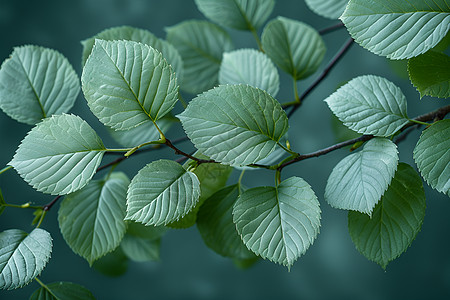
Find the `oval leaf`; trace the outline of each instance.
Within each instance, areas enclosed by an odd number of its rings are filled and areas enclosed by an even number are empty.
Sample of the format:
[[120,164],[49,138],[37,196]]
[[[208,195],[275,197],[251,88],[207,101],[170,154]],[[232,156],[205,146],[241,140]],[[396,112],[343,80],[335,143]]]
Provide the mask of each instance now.
[[346,9],[340,19],[341,19],[354,39],[362,46],[375,54],[393,59],[402,59],[414,57],[426,52],[438,44],[440,40],[444,38],[450,28],[450,7],[445,0],[374,0],[370,1],[362,0],[350,0]]
[[365,75],[353,79],[339,89],[325,100],[332,111],[347,127],[359,133],[384,137],[392,135],[409,122],[407,115],[407,105],[406,98],[400,89],[391,82],[384,78],[371,75]]
[[141,238],[126,234],[121,243],[121,248],[127,257],[132,260],[137,262],[156,261],[160,260],[160,249],[161,239],[153,239],[153,240]]
[[122,250],[121,247],[117,247],[115,250],[109,253],[97,260],[93,263],[92,268],[94,269],[103,275],[111,277],[117,277],[122,275],[127,272],[129,260]]
[[33,125],[41,121],[42,119],[55,114],[59,114],[67,112],[72,108],[80,90],[79,78],[73,68],[65,57],[55,50],[34,46],[24,46],[15,48],[9,59],[5,60],[0,70],[0,108],[10,117],[20,122]]
[[307,24],[286,18],[282,17],[277,18],[266,25],[262,35],[262,45],[265,52],[275,63],[278,67],[292,76],[296,80],[302,79],[307,77],[314,73],[320,65],[324,57],[326,50],[324,42],[318,32]]
[[325,200],[332,206],[336,208],[359,211],[371,215],[374,207],[388,187],[394,175],[397,168],[398,160],[398,154],[397,147],[392,141],[382,138],[374,138],[366,143],[361,151],[349,155],[339,162],[333,170],[328,179],[325,191]]
[[42,287],[36,290],[31,296],[29,300],[95,300],[95,298],[91,292],[84,287],[80,285],[69,282],[56,282],[54,283],[46,284],[46,288]]
[[387,191],[380,201],[375,207],[371,217],[357,212],[350,211],[348,215],[348,225],[351,238],[359,252],[369,259],[377,263],[385,270],[388,263],[396,258],[408,248],[420,230],[425,216],[425,195],[421,179],[412,167],[406,164],[399,164],[398,169]]
[[345,9],[348,2],[348,0],[305,0],[307,5],[312,11],[321,16],[326,18],[333,19],[337,19],[341,16]]
[[0,289],[14,289],[19,288],[27,284],[37,276],[39,275],[46,265],[50,257],[52,249],[52,238],[48,232],[40,228],[36,228],[29,234],[23,231],[16,229],[11,229],[0,233]]
[[186,110],[181,114],[177,116],[181,121],[185,131],[198,150],[212,159],[230,165],[246,165],[254,163],[268,156],[275,148],[280,139],[288,131],[288,119],[280,104],[267,93],[254,87],[241,85],[225,85],[213,89],[198,96],[190,102]]
[[21,143],[9,165],[13,166],[24,180],[40,192],[56,195],[62,195],[70,193],[82,188],[90,181],[100,163],[106,149],[95,131],[83,120],[79,116],[63,114],[45,119],[30,131]]
[[200,184],[195,174],[186,170],[176,162],[168,160],[159,160],[149,164],[139,171],[137,175],[132,180],[128,190],[127,199],[127,212],[126,219],[136,221],[147,225],[165,225],[175,221],[187,214],[197,204],[200,194]]
[[414,150],[414,159],[422,176],[431,187],[445,194],[450,195],[450,138],[450,120],[446,119],[435,123],[422,132],[421,136]]
[[233,208],[233,220],[240,235],[246,246],[257,255],[283,265],[290,267],[298,257],[305,253],[316,237],[319,232],[320,222],[320,210],[316,195],[309,185],[302,178],[292,177],[282,182],[277,188],[269,187],[260,187],[247,190],[239,197]]
[[277,69],[269,58],[262,52],[252,49],[243,49],[231,52],[224,53],[219,73],[219,84],[247,84],[266,91],[271,95],[275,97],[279,89],[279,77]]
[[172,68],[162,56],[160,52],[147,45],[130,41],[112,41],[96,40],[92,52],[83,68],[82,81],[82,87],[89,106],[92,111],[100,121],[116,130],[127,130],[149,121],[156,121],[168,113],[176,103],[178,95],[178,87],[175,74]]

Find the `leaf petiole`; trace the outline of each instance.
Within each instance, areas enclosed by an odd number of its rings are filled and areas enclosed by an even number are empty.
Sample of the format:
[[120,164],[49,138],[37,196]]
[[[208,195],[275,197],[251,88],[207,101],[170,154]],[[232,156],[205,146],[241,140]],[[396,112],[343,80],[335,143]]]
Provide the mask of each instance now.
[[0,170],[0,174],[1,174],[13,168],[12,166],[8,166]]

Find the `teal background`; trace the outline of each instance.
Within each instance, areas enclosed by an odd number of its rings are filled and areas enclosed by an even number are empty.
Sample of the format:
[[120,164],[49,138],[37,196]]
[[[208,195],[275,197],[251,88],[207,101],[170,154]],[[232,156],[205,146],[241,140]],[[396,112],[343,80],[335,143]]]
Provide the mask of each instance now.
[[[204,245],[195,227],[185,230],[172,230],[162,239],[161,262],[129,263],[127,274],[117,278],[109,278],[89,268],[86,261],[72,252],[61,236],[57,223],[57,205],[48,214],[42,227],[50,232],[54,240],[52,257],[40,278],[43,282],[68,281],[80,284],[91,290],[98,299],[368,299],[450,299],[450,245],[448,236],[450,203],[448,197],[426,187],[427,207],[423,228],[410,248],[383,271],[378,265],[365,259],[354,247],[347,230],[347,212],[330,208],[323,198],[324,188],[329,174],[338,161],[349,153],[345,150],[340,150],[319,159],[312,159],[287,167],[283,172],[283,177],[300,176],[310,183],[318,196],[323,211],[321,233],[306,254],[298,259],[289,273],[286,268],[263,260],[247,270],[238,270],[230,260],[220,257]],[[81,41],[111,26],[129,25],[147,29],[159,37],[165,37],[164,27],[173,25],[190,18],[204,19],[192,0],[52,0],[48,1],[0,0],[0,60],[7,59],[15,46],[34,44],[55,49],[64,54],[81,76]],[[340,84],[360,75],[369,74],[383,76],[400,86],[407,97],[409,117],[413,117],[444,105],[445,101],[428,98],[421,99],[406,77],[398,76],[386,59],[374,55],[355,44],[326,80],[312,93],[290,121],[290,141],[293,149],[301,153],[308,153],[335,143],[331,129],[330,112],[323,100]],[[0,187],[7,202],[20,204],[30,201],[42,206],[54,197],[35,192],[13,170],[0,175]],[[21,140],[31,127],[18,123],[0,112],[0,169],[8,163]],[[282,16],[302,21],[320,29],[336,23],[315,15],[300,0],[278,0],[271,17]],[[30,211],[8,208],[0,217],[0,230],[17,228],[30,232],[33,228],[30,224],[33,217]],[[171,151],[162,150],[131,158],[117,168],[127,173],[131,179],[140,168],[152,160],[163,158],[176,158]],[[92,125],[109,147],[117,146],[109,137],[107,132],[90,112],[81,93],[71,113],[80,115]],[[346,41],[349,34],[343,29],[323,36],[328,48],[322,68]],[[246,174],[244,184],[250,187],[273,184],[273,174],[267,171],[253,171]],[[413,165],[412,150],[420,132],[413,132],[407,141],[399,144],[400,160]],[[38,286],[35,281],[24,288],[11,291],[0,291],[0,299],[27,299]],[[229,30],[237,47],[256,47],[255,42],[249,33]],[[277,99],[283,102],[292,100],[292,85],[288,76],[280,72],[282,83]],[[174,139],[183,135],[179,125],[168,133],[169,138]],[[300,92],[304,91],[318,73],[299,83]],[[193,149],[186,143],[181,146],[186,152]],[[238,172],[233,172],[230,182],[237,180]],[[194,95],[183,95],[188,101]],[[400,75],[405,72],[400,62]],[[176,112],[181,111],[181,105],[176,105]]]

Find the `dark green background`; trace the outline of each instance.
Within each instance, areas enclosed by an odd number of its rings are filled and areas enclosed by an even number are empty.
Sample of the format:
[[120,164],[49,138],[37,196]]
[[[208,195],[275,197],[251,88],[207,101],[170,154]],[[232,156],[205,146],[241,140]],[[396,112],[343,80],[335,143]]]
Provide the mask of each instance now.
[[[348,153],[343,149],[318,159],[312,159],[287,167],[283,173],[283,178],[294,175],[302,177],[310,183],[318,196],[323,211],[321,233],[306,254],[298,259],[289,273],[286,268],[262,260],[249,270],[239,270],[228,260],[217,255],[204,245],[195,227],[187,230],[171,230],[162,241],[161,261],[141,264],[130,263],[128,272],[120,278],[108,278],[90,269],[87,262],[72,252],[62,238],[57,225],[57,206],[49,212],[42,226],[50,232],[54,240],[52,258],[40,277],[45,283],[57,281],[71,281],[89,288],[98,299],[368,299],[450,299],[450,244],[448,240],[450,202],[448,198],[426,187],[427,209],[423,228],[408,251],[389,265],[385,271],[359,254],[352,243],[347,230],[347,212],[330,208],[323,198],[326,179],[337,162]],[[16,45],[35,44],[55,49],[66,55],[80,76],[81,72],[81,41],[106,28],[121,25],[129,25],[147,29],[160,37],[165,37],[164,28],[190,18],[203,18],[196,8],[193,0],[88,0],[72,1],[54,0],[48,1],[0,0],[0,60],[6,59]],[[410,118],[444,105],[445,101],[428,98],[421,99],[407,79],[399,77],[386,60],[354,45],[327,80],[314,91],[290,121],[290,138],[293,149],[302,153],[313,151],[335,143],[330,124],[330,112],[323,100],[341,83],[363,74],[372,74],[386,77],[401,87],[408,99],[408,110]],[[8,203],[34,202],[40,205],[49,202],[53,197],[35,192],[12,170],[0,176],[0,187]],[[0,169],[5,166],[30,127],[16,122],[0,112]],[[270,18],[280,15],[306,22],[318,29],[337,23],[314,15],[301,0],[279,0]],[[8,208],[0,218],[0,230],[18,228],[29,232],[33,228],[30,224],[32,217],[30,211]],[[171,151],[160,151],[132,158],[118,168],[132,177],[142,166],[154,159],[175,157]],[[109,147],[116,146],[104,129],[89,111],[81,94],[72,112],[83,117],[95,128]],[[349,36],[344,29],[324,36],[328,48],[323,66],[335,54]],[[244,178],[244,184],[250,187],[273,184],[273,174],[267,171],[253,171]],[[25,288],[11,291],[0,291],[0,299],[26,299],[39,286],[34,281]],[[399,148],[401,161],[412,164],[412,150],[420,132],[415,131]],[[236,47],[255,47],[252,35],[230,29]],[[278,98],[281,102],[292,101],[292,85],[287,76],[280,73],[283,80]],[[179,127],[168,132],[169,138],[178,138],[182,133]],[[312,79],[299,83],[300,91],[304,91]],[[193,149],[187,144],[182,144],[185,150]],[[236,180],[236,171],[230,180]],[[187,100],[193,95],[185,95]]]

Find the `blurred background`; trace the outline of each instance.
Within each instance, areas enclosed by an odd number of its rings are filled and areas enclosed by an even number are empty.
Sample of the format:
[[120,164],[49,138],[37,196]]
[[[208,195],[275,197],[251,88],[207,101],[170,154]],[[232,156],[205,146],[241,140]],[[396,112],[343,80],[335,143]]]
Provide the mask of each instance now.
[[[313,187],[320,201],[322,212],[321,232],[306,254],[297,260],[290,272],[284,267],[262,260],[247,270],[239,270],[231,261],[216,254],[205,246],[195,226],[185,230],[170,230],[162,240],[161,258],[159,262],[137,263],[130,262],[126,273],[120,277],[113,278],[107,277],[90,268],[85,260],[73,253],[61,237],[57,222],[57,205],[48,213],[42,227],[50,232],[54,240],[52,257],[40,278],[43,282],[70,281],[85,286],[99,299],[357,299],[450,299],[450,245],[448,233],[450,226],[450,202],[448,197],[426,187],[427,207],[423,228],[407,252],[389,264],[386,270],[363,257],[354,247],[347,230],[347,212],[331,208],[324,200],[323,195],[327,178],[338,161],[348,154],[348,150],[339,150],[318,159],[311,159],[287,167],[283,172],[283,179],[294,175],[302,177]],[[56,49],[66,56],[77,72],[81,76],[81,41],[107,28],[122,25],[129,25],[149,30],[158,37],[165,38],[164,28],[188,19],[204,19],[192,0],[28,0],[0,0],[0,61],[7,59],[15,46],[32,44]],[[290,121],[290,142],[295,152],[306,153],[317,150],[335,143],[330,112],[323,100],[341,84],[359,75],[372,74],[385,77],[401,87],[408,100],[408,113],[411,118],[445,105],[442,99],[421,98],[407,78],[405,64],[401,62],[392,63],[365,50],[355,44],[329,76],[306,100]],[[37,193],[12,170],[0,176],[0,187],[7,202],[19,204],[31,201],[38,205],[48,203],[54,197]],[[17,122],[0,112],[0,170],[9,162],[20,142],[31,127]],[[300,0],[278,0],[271,17],[282,16],[306,22],[318,30],[337,23],[316,15]],[[30,211],[8,207],[0,217],[0,231],[15,228],[30,232],[33,217]],[[131,178],[149,161],[161,158],[175,158],[172,151],[160,150],[131,158],[116,169],[124,171]],[[90,112],[81,93],[71,113],[79,115],[94,127],[108,147],[117,146],[108,133]],[[324,36],[327,52],[321,70],[348,38],[346,30],[342,29]],[[249,187],[273,184],[274,175],[267,171],[248,171],[242,182]],[[412,150],[420,133],[416,131],[399,145],[400,161],[413,165]],[[0,299],[27,299],[38,286],[35,281],[24,288],[11,291],[0,291]],[[257,47],[250,33],[229,30],[236,48]],[[282,83],[277,99],[281,102],[293,101],[292,84],[288,76],[280,72]],[[178,124],[168,132],[168,138],[175,139],[182,136],[183,132]],[[300,92],[304,91],[318,74],[299,83]],[[237,171],[232,174],[229,183],[234,183],[239,175]],[[190,143],[183,143],[181,149],[191,151]],[[186,100],[192,99],[194,95],[184,94]],[[174,111],[182,111],[179,103]]]

